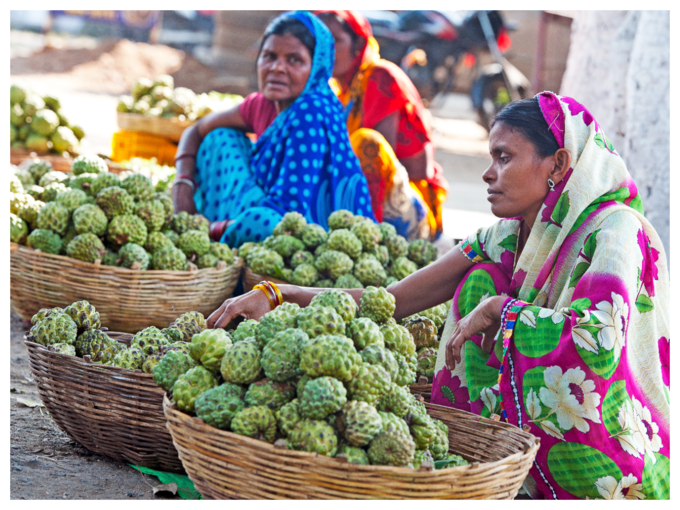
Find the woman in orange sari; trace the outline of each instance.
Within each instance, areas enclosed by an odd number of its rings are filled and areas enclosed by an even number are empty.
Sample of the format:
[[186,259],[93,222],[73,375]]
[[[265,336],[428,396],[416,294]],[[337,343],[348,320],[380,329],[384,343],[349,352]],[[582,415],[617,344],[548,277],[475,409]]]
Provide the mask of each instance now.
[[332,85],[343,105],[352,145],[368,181],[375,216],[378,220],[392,223],[401,235],[411,239],[422,238],[436,239],[442,232],[442,208],[448,188],[442,169],[434,160],[434,146],[431,140],[430,130],[424,118],[424,107],[417,91],[407,75],[395,64],[380,58],[379,48],[367,19],[357,11],[330,10],[316,12],[334,36],[336,53]]

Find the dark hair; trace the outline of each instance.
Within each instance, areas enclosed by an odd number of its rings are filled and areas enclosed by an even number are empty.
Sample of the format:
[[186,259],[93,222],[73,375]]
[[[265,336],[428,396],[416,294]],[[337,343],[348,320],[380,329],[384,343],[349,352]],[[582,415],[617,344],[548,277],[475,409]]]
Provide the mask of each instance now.
[[554,155],[556,151],[560,148],[544,117],[539,104],[538,97],[527,99],[512,102],[505,106],[495,117],[491,124],[492,128],[497,122],[502,122],[508,126],[513,130],[517,130],[528,140],[534,145],[535,151],[539,157],[543,158]]
[[359,39],[365,42],[365,39],[354,31],[346,21],[339,15],[332,12],[323,12],[318,14],[318,16],[323,22],[325,18],[326,19],[333,19],[338,22],[343,30],[349,35],[351,39],[351,43],[352,47],[355,47]]
[[258,53],[258,57],[266,41],[271,35],[283,36],[287,34],[294,36],[307,48],[313,59],[316,41],[315,38],[303,22],[291,16],[280,16],[270,23],[263,34],[261,44]]

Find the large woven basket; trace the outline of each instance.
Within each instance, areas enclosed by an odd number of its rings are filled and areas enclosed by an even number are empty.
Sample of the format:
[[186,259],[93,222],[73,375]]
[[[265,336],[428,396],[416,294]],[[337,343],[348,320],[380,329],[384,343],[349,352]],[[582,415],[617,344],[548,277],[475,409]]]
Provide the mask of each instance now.
[[270,281],[277,284],[285,284],[289,283],[266,275],[261,275],[252,271],[248,266],[245,266],[243,273],[243,283],[244,291],[248,291],[252,289],[255,285],[264,280]]
[[[10,163],[14,165],[19,165],[28,159],[40,158],[41,159],[49,162],[52,166],[54,170],[68,173],[71,172],[71,168],[73,163],[73,158],[54,154],[41,154],[23,149],[11,148],[10,151]],[[109,171],[117,174],[125,171],[125,168],[110,161],[106,161]]]
[[[42,401],[54,421],[70,438],[92,451],[119,460],[163,471],[182,472],[183,468],[167,428],[162,406],[164,390],[156,385],[151,374],[88,362],[81,358],[57,353],[37,343],[25,341],[28,350],[30,367]],[[118,340],[127,343],[130,339],[111,334]]]
[[367,466],[348,463],[321,455],[278,448],[271,444],[211,427],[199,419],[180,412],[165,396],[163,403],[169,429],[187,474],[206,499],[511,499],[515,497],[531,466],[539,446],[538,438],[515,427],[449,408],[427,404],[429,414],[443,421],[449,427],[450,451],[466,458],[472,464],[454,468],[424,471],[386,466]]
[[103,325],[114,331],[135,332],[149,326],[166,327],[185,311],[200,311],[206,317],[221,305],[233,292],[241,274],[242,259],[237,258],[234,264],[223,269],[211,268],[189,271],[144,271],[94,264],[59,255],[48,254],[11,242],[10,251],[10,307],[26,321],[42,308],[64,307],[76,301],[87,300],[99,311]]
[[173,141],[178,142],[184,130],[193,124],[193,121],[182,121],[177,118],[163,118],[154,116],[130,113],[117,112],[117,122],[120,129],[127,131],[140,132],[149,133],[165,137]]

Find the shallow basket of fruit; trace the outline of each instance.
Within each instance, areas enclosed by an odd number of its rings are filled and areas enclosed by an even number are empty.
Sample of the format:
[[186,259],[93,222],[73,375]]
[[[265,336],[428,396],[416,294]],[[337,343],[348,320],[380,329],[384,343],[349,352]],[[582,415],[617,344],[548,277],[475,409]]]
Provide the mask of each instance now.
[[516,427],[477,416],[467,412],[425,403],[429,415],[442,421],[448,428],[450,453],[461,456],[469,461],[469,465],[440,469],[364,465],[348,462],[345,457],[335,458],[324,455],[288,449],[284,447],[212,427],[201,420],[183,413],[165,396],[164,405],[168,426],[185,470],[205,499],[514,499],[529,470],[538,449],[538,439]]
[[163,331],[151,326],[134,336],[118,333],[109,333],[101,328],[101,319],[95,308],[85,301],[73,303],[64,309],[43,309],[32,318],[33,326],[25,338],[31,369],[42,401],[57,425],[72,439],[94,452],[120,460],[164,471],[182,472],[183,468],[166,427],[162,407],[163,389],[157,386],[151,373],[163,353],[187,349],[185,340],[201,329],[195,320],[203,318],[196,313],[181,315]]
[[28,319],[40,309],[61,306],[86,298],[96,305],[112,330],[134,332],[150,324],[162,326],[182,312],[193,311],[209,314],[231,295],[240,277],[242,261],[227,244],[211,242],[208,233],[210,223],[205,217],[184,212],[174,214],[173,202],[162,180],[155,184],[149,176],[131,171],[118,175],[108,171],[105,162],[97,156],[80,156],[74,160],[71,174],[56,171],[43,159],[24,168],[14,168],[10,180],[11,306],[23,319]]
[[372,498],[514,498],[529,469],[539,445],[535,438],[521,429],[448,408],[428,406],[407,388],[415,379],[416,338],[435,331],[424,317],[413,318],[402,325],[394,321],[395,300],[384,288],[367,287],[358,303],[347,293],[334,288],[319,292],[305,309],[287,301],[257,320],[245,319],[229,330],[215,329],[191,337],[190,358],[180,353],[167,353],[153,370],[157,383],[169,392],[163,404],[170,432],[189,477],[205,498],[314,498],[349,499]]

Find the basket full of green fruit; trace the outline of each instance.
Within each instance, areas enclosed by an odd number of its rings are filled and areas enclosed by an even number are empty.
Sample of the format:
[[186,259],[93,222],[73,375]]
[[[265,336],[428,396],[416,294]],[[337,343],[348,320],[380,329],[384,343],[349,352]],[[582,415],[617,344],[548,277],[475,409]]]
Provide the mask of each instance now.
[[162,408],[162,401],[165,390],[157,385],[152,374],[153,369],[164,356],[172,352],[178,354],[189,353],[190,339],[206,328],[204,316],[196,312],[183,313],[161,329],[152,326],[145,328],[134,335],[108,332],[98,310],[86,300],[70,303],[66,308],[47,308],[41,310],[31,318],[32,327],[25,337],[31,370],[43,403],[54,421],[70,438],[94,452],[127,462],[163,471],[182,472],[183,468],[167,428]]
[[417,349],[412,331],[394,320],[395,300],[385,288],[367,287],[358,305],[349,294],[335,288],[319,292],[304,309],[293,303],[283,303],[258,320],[244,319],[232,330],[214,329],[192,336],[190,355],[167,353],[153,369],[155,381],[168,391],[163,405],[170,431],[187,474],[204,497],[211,499],[375,499],[514,498],[539,448],[536,438],[522,429],[454,409],[427,404],[408,390],[415,371],[411,361]]
[[97,156],[80,156],[73,161],[72,174],[54,171],[47,162],[34,163],[24,170],[16,168],[10,180],[10,225],[11,307],[26,321],[41,308],[63,307],[72,302],[87,299],[95,305],[110,328],[117,331],[135,332],[148,325],[162,326],[184,311],[197,311],[209,314],[231,295],[240,277],[242,261],[225,243],[212,243],[208,235],[209,222],[204,216],[182,213],[174,214],[173,202],[168,192],[155,186],[150,178],[141,173],[125,172],[119,175],[107,171],[107,165]]

